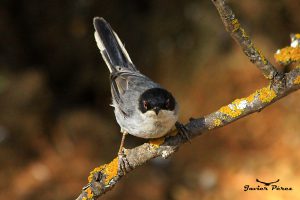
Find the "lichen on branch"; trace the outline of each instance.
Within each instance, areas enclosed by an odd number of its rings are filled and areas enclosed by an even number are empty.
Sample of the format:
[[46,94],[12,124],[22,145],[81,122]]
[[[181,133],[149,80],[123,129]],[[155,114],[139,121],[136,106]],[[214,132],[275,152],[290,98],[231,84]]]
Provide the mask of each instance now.
[[277,51],[274,55],[275,60],[280,63],[284,65],[287,65],[293,63],[293,62],[300,63],[300,34],[291,34],[291,44],[289,47],[281,48],[283,49],[278,49]]
[[[188,137],[191,139],[201,135],[205,132],[227,125],[235,121],[252,113],[260,111],[274,102],[284,97],[294,91],[300,89],[300,66],[296,67],[291,71],[278,76],[279,72],[273,67],[260,51],[255,48],[252,42],[236,18],[232,10],[226,5],[224,0],[211,0],[218,10],[226,28],[231,34],[231,35],[242,48],[244,52],[248,57],[262,72],[267,78],[271,80],[269,85],[258,90],[246,97],[237,99],[233,101],[229,104],[220,108],[216,111],[203,117],[196,119],[191,119],[189,123],[185,124],[185,127],[188,131]],[[187,142],[187,139],[178,134],[171,134],[163,138],[155,139],[134,148],[125,150],[127,159],[132,171],[152,159],[159,156],[165,158],[176,152],[181,145]],[[109,163],[100,166],[91,171],[88,179],[89,183],[82,191],[77,200],[87,200],[96,199],[114,187],[121,179],[125,173],[119,173],[118,164],[118,158],[115,158]],[[287,56],[282,54],[280,59],[284,61],[289,60],[298,60],[298,51],[292,51],[287,49],[283,51]],[[294,34],[292,40],[291,47],[294,48],[295,44],[300,45],[300,34]]]

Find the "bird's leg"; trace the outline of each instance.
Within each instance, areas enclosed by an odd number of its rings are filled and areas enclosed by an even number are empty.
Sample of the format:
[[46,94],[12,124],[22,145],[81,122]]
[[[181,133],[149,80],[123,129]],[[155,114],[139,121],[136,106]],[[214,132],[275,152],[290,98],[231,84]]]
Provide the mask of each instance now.
[[180,122],[176,122],[175,125],[176,128],[178,132],[183,139],[185,139],[191,143],[191,140],[189,136],[189,130],[182,124]]
[[122,133],[122,137],[121,142],[118,153],[118,161],[119,173],[122,173],[120,174],[125,175],[127,171],[129,171],[131,168],[124,152],[124,146],[123,148],[124,144],[125,138],[128,133],[125,131],[121,131]]
[[122,154],[123,153],[123,149],[125,138],[128,133],[125,131],[121,131],[122,133],[122,137],[119,149],[118,154]]

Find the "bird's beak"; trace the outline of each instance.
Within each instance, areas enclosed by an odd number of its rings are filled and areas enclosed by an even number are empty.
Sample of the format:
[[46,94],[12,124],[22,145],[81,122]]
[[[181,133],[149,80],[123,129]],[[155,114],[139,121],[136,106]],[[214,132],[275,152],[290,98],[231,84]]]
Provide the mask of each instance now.
[[157,116],[160,110],[160,108],[158,107],[154,107],[153,109],[156,114]]

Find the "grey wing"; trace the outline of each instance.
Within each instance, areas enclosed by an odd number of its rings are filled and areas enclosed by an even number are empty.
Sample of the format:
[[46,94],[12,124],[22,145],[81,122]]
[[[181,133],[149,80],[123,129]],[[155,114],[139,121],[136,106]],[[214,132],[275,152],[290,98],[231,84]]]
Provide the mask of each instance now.
[[113,98],[118,105],[119,108],[123,113],[126,116],[130,115],[133,111],[134,107],[138,106],[138,99],[141,94],[146,90],[155,87],[161,87],[160,85],[152,81],[152,80],[138,72],[133,72],[128,70],[124,70],[122,71],[116,72],[117,74],[112,73],[111,78],[111,82],[112,94]]
[[[145,76],[143,75],[136,69],[120,39],[110,26],[103,18],[95,17],[94,22],[95,34],[94,34],[97,44],[102,56],[108,67],[110,72],[111,88],[113,100],[117,105],[113,105],[118,107],[124,114],[128,114],[132,110],[133,110],[132,106],[136,103],[139,94],[148,88],[155,87],[161,87],[155,83]],[[125,98],[128,102],[123,102]]]
[[121,103],[122,102],[124,97],[123,97],[125,93],[131,90],[143,90],[143,87],[148,87],[152,85],[158,85],[154,83],[149,79],[149,78],[136,71],[135,72],[130,70],[122,69],[122,70],[114,72],[112,72],[110,77],[111,81],[112,94],[117,103]]

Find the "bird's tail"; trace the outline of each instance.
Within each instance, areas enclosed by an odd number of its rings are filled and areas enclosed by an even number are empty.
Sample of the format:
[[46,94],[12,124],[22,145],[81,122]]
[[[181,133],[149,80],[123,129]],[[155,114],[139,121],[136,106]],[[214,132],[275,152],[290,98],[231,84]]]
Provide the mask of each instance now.
[[123,67],[130,70],[137,71],[128,54],[125,48],[120,40],[118,36],[113,30],[109,24],[103,18],[95,17],[93,21],[95,32],[94,34],[97,45],[100,51],[102,56],[108,67],[111,73],[120,71]]

